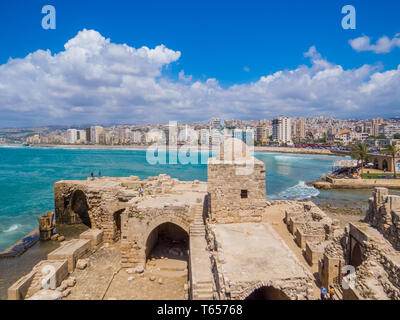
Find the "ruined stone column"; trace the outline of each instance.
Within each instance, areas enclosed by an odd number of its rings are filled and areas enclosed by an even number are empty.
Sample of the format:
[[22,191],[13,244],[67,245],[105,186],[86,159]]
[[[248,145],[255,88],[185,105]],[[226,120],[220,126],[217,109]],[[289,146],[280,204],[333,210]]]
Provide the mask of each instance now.
[[54,212],[50,211],[46,211],[46,215],[40,216],[38,218],[40,235],[40,239],[41,241],[45,241],[50,240],[53,231],[55,226],[53,222]]

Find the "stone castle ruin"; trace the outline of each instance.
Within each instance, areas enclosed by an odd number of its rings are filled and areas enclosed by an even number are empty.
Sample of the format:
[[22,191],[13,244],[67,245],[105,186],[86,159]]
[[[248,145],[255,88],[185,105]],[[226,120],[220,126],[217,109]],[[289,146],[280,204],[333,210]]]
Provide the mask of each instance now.
[[[361,279],[367,279],[367,268],[373,261],[375,268],[387,273],[383,291],[391,298],[399,298],[399,270],[392,254],[398,254],[399,239],[398,235],[399,213],[398,198],[387,195],[387,190],[379,189],[375,191],[366,220],[362,226],[351,225],[345,229],[339,228],[337,221],[331,219],[312,202],[282,201],[266,201],[265,164],[254,158],[245,144],[236,139],[227,139],[223,143],[217,156],[209,159],[207,171],[208,182],[192,181],[182,181],[163,175],[142,180],[135,176],[120,178],[90,178],[86,180],[58,181],[54,186],[56,225],[84,224],[89,228],[77,239],[62,242],[60,247],[49,254],[48,259],[33,268],[32,272],[18,280],[9,290],[9,299],[59,299],[70,295],[69,287],[75,286],[74,272],[78,269],[83,269],[89,256],[99,255],[109,246],[114,246],[118,252],[115,256],[121,269],[138,277],[158,263],[164,263],[158,269],[171,270],[171,266],[165,267],[168,254],[185,267],[178,270],[188,278],[185,284],[188,299],[248,299],[295,300],[312,299],[316,297],[313,273],[317,273],[320,284],[338,286],[343,277],[341,268],[350,263],[357,264],[357,271],[360,275],[360,288],[366,287],[372,292],[375,285]],[[287,226],[287,235],[293,239],[309,265],[304,264],[268,221],[268,216],[280,206],[286,207],[284,221]],[[354,290],[344,290],[337,289],[344,298],[362,298],[362,294]],[[49,282],[47,273],[42,271],[45,265],[51,266],[54,274],[50,285],[42,285]],[[379,235],[379,244],[372,242],[370,234]],[[377,250],[384,244],[388,251]],[[82,270],[90,277],[90,270]],[[94,298],[103,299],[105,295]],[[99,263],[93,259],[92,264]]]

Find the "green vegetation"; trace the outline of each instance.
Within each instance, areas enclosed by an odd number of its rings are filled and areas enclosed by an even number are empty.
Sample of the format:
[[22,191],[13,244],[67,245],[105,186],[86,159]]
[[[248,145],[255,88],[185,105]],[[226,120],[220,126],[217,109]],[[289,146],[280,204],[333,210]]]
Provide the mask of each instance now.
[[391,144],[389,144],[385,147],[384,152],[384,153],[392,157],[392,165],[394,172],[394,178],[396,178],[396,166],[395,159],[396,155],[400,153],[399,147],[395,146]]
[[364,162],[368,162],[369,158],[368,151],[368,146],[364,143],[358,143],[352,147],[350,154],[352,158],[358,160],[360,163],[361,161],[361,174],[363,174],[363,170]]
[[361,174],[361,177],[364,179],[387,179],[392,176],[391,174],[375,173],[364,173],[366,174]]
[[382,139],[386,139],[386,136],[384,135],[381,135],[377,136],[369,136],[368,139],[378,140]]
[[326,143],[326,137],[322,137],[324,138],[317,139],[316,138],[315,143]]
[[395,133],[397,134],[394,134],[393,138],[396,139],[400,139],[400,133]]

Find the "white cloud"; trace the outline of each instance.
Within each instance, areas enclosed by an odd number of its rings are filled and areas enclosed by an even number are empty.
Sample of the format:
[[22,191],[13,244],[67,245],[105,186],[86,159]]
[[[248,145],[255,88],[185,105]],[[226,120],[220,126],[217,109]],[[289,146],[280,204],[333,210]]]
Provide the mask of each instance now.
[[371,51],[378,54],[384,53],[388,53],[396,47],[400,47],[400,34],[397,34],[391,39],[386,36],[379,38],[376,44],[371,44],[371,40],[369,36],[364,36],[348,41],[353,49],[359,52],[364,51]]
[[193,81],[192,77],[185,75],[183,69],[179,74],[178,81],[174,81],[163,74],[163,70],[180,58],[181,52],[171,50],[162,45],[152,49],[146,47],[138,48],[114,43],[92,30],[84,30],[65,44],[65,50],[55,54],[48,51],[38,50],[21,59],[11,59],[0,67],[0,126],[23,126],[53,124],[106,123],[165,123],[170,120],[187,121],[203,121],[215,116],[226,118],[260,119],[281,114],[297,116],[319,115],[368,117],[380,114],[398,114],[400,97],[400,68],[382,72],[375,66],[365,65],[356,69],[345,69],[341,66],[328,61],[319,54],[314,46],[304,54],[311,59],[310,66],[301,65],[292,70],[282,70],[262,77],[256,82],[235,85],[225,88],[215,79]]
[[186,82],[191,82],[192,80],[192,75],[185,75],[184,70],[181,70],[178,75],[179,80]]

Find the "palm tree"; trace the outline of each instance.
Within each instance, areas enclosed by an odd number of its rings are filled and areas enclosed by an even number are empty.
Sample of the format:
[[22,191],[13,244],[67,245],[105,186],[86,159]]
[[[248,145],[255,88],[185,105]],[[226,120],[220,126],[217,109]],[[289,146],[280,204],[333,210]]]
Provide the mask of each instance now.
[[369,157],[368,154],[368,146],[364,143],[357,143],[357,144],[353,146],[351,151],[350,153],[351,157],[359,161],[361,161],[361,174],[363,174],[363,169],[364,161],[367,161]]
[[384,153],[392,157],[392,162],[394,174],[394,178],[396,178],[396,167],[395,158],[396,156],[400,151],[398,146],[394,146],[393,144],[388,144],[385,148]]

